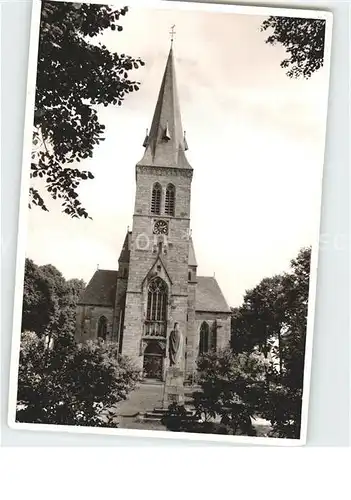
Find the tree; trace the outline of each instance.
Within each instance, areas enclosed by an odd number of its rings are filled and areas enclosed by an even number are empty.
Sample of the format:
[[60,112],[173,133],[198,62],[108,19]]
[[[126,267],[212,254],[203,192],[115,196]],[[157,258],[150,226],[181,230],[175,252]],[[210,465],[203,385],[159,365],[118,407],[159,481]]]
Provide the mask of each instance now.
[[285,275],[286,303],[286,328],[284,336],[284,349],[282,355],[283,366],[281,371],[277,372],[276,367],[272,366],[268,376],[269,388],[267,395],[267,406],[263,415],[271,421],[273,429],[271,434],[278,437],[298,438],[300,434],[303,387],[308,304],[311,248],[303,248],[291,263],[291,272]]
[[232,434],[256,435],[251,420],[263,405],[265,396],[265,372],[267,361],[259,352],[235,354],[229,349],[217,351],[211,351],[199,359],[198,366],[200,391],[194,393],[194,403],[197,416],[202,418],[206,422],[220,417],[221,424],[229,428]]
[[320,69],[323,65],[324,61],[325,30],[326,26],[326,21],[319,19],[310,19],[275,16],[271,16],[262,23],[261,31],[272,30],[272,34],[266,39],[266,43],[273,45],[279,43],[284,46],[289,56],[281,62],[281,67],[288,70],[286,74],[291,78],[297,78],[302,77],[307,79],[311,77],[313,73]]
[[285,298],[284,279],[282,275],[277,275],[271,278],[264,278],[254,289],[246,291],[243,304],[240,308],[236,308],[232,313],[231,321],[232,341],[232,347],[235,352],[251,352],[256,346],[267,357],[272,349],[273,345],[278,344],[278,352],[280,355],[281,347],[281,332],[285,322]]
[[104,426],[116,427],[114,405],[125,398],[134,387],[140,375],[127,358],[118,356],[115,346],[97,343],[77,344],[71,335],[61,335],[55,343],[52,349],[48,348],[45,340],[34,333],[22,333],[20,353],[16,421],[21,422],[66,425],[76,425],[100,427]]
[[255,347],[266,355],[272,352],[274,345],[277,356],[282,360],[284,347],[290,331],[293,329],[293,325],[301,325],[306,328],[309,282],[311,248],[302,248],[296,259],[292,260],[290,272],[264,279],[254,288],[246,292],[242,306],[232,309],[231,324],[231,347],[236,352],[252,352]]
[[265,368],[265,397],[260,399],[262,404],[257,413],[271,421],[273,429],[273,436],[297,438],[300,432],[306,334],[311,248],[302,248],[295,260],[291,260],[291,267],[289,272],[269,278],[265,278],[253,289],[246,292],[243,305],[232,310],[232,350],[236,353],[244,353],[249,354],[256,351],[262,353],[269,363]]
[[31,259],[26,259],[25,266],[22,322],[22,331],[31,331],[35,332],[39,335],[48,335],[50,338],[58,336],[61,332],[74,334],[76,307],[80,295],[84,288],[85,284],[83,280],[74,279],[66,281],[61,272],[51,265],[37,266]]
[[[143,60],[124,54],[112,53],[101,43],[93,43],[92,39],[106,30],[119,31],[123,29],[118,20],[127,13],[128,8],[114,9],[108,6],[83,3],[59,2],[44,1],[42,5],[39,44],[34,119],[33,146],[31,169],[31,179],[39,178],[46,182],[45,190],[54,200],[59,199],[64,212],[72,217],[88,217],[88,213],[78,198],[77,189],[81,181],[94,178],[91,172],[77,168],[79,162],[92,156],[94,148],[102,141],[105,127],[99,122],[97,111],[99,105],[121,105],[128,94],[139,89],[139,83],[129,79],[129,72],[144,64]],[[30,201],[29,206],[36,205],[47,211],[47,207],[37,185],[33,184],[30,189]]]
[[39,334],[44,334],[46,329],[50,322],[50,318],[54,310],[54,303],[49,285],[39,267],[30,259],[26,259],[25,264],[23,297],[22,320],[22,331],[26,330],[35,332]]

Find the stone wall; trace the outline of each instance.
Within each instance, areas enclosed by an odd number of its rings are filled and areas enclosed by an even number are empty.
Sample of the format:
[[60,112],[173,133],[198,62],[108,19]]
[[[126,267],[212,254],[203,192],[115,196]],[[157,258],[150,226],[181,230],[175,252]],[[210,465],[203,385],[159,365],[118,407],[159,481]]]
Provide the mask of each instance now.
[[198,336],[195,313],[195,302],[196,282],[190,282],[188,285],[188,306],[186,342],[186,358],[185,367],[186,377],[191,376],[196,370],[196,363],[198,348]]
[[[128,282],[126,300],[123,346],[122,353],[132,357],[141,370],[143,363],[143,355],[141,346],[146,310],[147,287],[149,279],[158,274],[165,280],[168,286],[168,316],[167,335],[177,321],[182,332],[187,332],[188,283],[189,228],[190,220],[190,201],[192,172],[184,169],[145,167],[137,167],[137,177],[135,209],[132,232]],[[151,206],[152,189],[155,182],[161,184],[163,192],[161,215],[150,214]],[[175,216],[171,217],[164,214],[164,202],[166,186],[171,182],[175,187]],[[153,235],[154,222],[159,219],[166,220],[169,225],[168,236]],[[155,267],[160,258],[159,272]]]
[[230,317],[230,313],[201,312],[197,311],[196,314],[196,327],[198,342],[199,343],[201,325],[204,320],[209,324],[210,328],[212,324],[216,319],[218,325],[217,336],[217,349],[220,349],[228,347],[230,343],[230,337],[231,333],[230,324],[231,320]]
[[128,282],[127,277],[118,276],[117,280],[116,293],[114,315],[112,333],[112,340],[119,342],[120,334],[123,329],[124,312],[126,295],[127,285]]
[[98,321],[101,316],[105,316],[107,320],[107,333],[106,340],[112,340],[113,322],[113,307],[101,306],[81,305],[77,307],[77,317],[76,340],[79,342],[84,342],[88,340],[93,340],[97,339]]

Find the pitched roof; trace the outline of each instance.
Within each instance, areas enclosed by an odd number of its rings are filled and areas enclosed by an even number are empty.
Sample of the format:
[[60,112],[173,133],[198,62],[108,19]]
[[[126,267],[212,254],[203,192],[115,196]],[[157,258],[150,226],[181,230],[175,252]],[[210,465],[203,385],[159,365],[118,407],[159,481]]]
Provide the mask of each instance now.
[[191,266],[197,266],[197,263],[192,238],[190,238],[189,250],[188,261],[188,265]]
[[116,292],[117,276],[117,271],[111,270],[97,270],[94,274],[84,291],[79,301],[79,305],[87,305],[114,306]]
[[196,290],[195,309],[196,311],[217,312],[230,312],[230,309],[215,278],[213,277],[209,277],[197,276],[197,283]]
[[167,61],[149,134],[145,138],[144,143],[145,151],[142,159],[137,165],[153,166],[177,167],[191,169],[184,152],[187,148],[187,144],[183,133],[176,80],[174,59],[172,46]]

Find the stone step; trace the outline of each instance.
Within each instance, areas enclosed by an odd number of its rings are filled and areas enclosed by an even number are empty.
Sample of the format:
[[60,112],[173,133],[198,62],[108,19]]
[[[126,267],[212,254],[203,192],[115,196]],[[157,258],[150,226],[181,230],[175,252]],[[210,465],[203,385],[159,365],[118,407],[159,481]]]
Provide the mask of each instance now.
[[166,415],[159,413],[149,412],[145,412],[143,415],[144,420],[146,418],[161,419]]
[[[166,408],[157,408],[157,407],[152,410],[148,410],[142,414],[142,417],[145,422],[145,419],[160,420],[167,415],[168,411]],[[188,409],[186,409],[186,413],[185,418],[190,418],[190,419],[194,417],[194,412]]]
[[[158,413],[163,415],[168,413],[168,409],[166,408],[157,408],[157,407],[152,410],[153,413]],[[192,415],[193,413],[193,411],[189,409],[186,408],[186,414],[188,415]]]
[[159,417],[148,416],[144,416],[140,419],[144,422],[160,422],[161,420],[161,418]]
[[[158,416],[154,416],[148,415],[150,416],[143,415],[145,416],[140,416],[140,421],[145,422],[161,422],[162,418],[161,418]],[[188,421],[195,421],[195,417],[191,416],[190,416],[185,419]]]

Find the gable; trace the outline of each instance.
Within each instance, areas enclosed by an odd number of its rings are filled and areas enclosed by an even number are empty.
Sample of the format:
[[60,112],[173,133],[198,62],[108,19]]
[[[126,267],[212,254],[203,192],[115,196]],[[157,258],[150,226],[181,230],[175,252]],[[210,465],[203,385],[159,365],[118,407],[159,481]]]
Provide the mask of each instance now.
[[206,277],[198,276],[197,280],[195,302],[195,310],[199,312],[201,311],[206,312],[221,312],[230,313],[230,309],[216,280],[214,277]]
[[109,270],[97,270],[94,274],[81,296],[78,305],[101,305],[114,307],[117,282],[117,271]]
[[159,253],[156,258],[154,264],[153,264],[143,280],[141,286],[143,287],[146,281],[158,276],[165,281],[168,285],[172,285],[172,280],[162,259],[160,253]]

